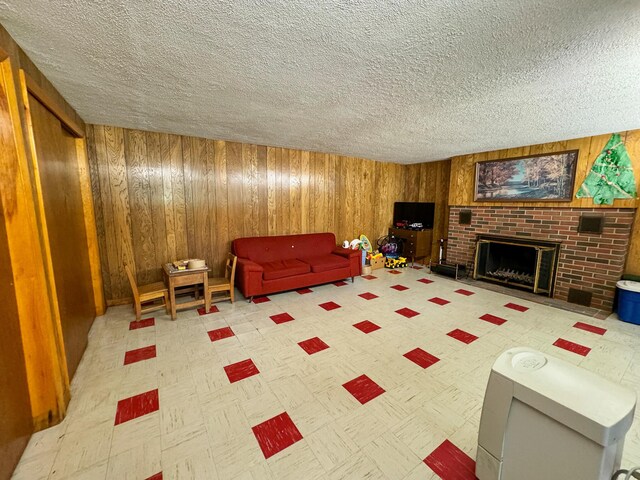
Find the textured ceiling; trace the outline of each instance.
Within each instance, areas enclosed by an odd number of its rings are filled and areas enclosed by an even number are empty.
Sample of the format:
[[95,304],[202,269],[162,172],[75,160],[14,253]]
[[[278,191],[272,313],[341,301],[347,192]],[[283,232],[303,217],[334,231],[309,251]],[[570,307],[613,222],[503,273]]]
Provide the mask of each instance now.
[[87,122],[345,154],[403,163],[413,163],[446,158],[455,155],[640,128],[640,0],[585,0],[445,0],[419,1],[330,0],[314,2],[307,0],[144,0],[0,0],[0,21],[54,85]]

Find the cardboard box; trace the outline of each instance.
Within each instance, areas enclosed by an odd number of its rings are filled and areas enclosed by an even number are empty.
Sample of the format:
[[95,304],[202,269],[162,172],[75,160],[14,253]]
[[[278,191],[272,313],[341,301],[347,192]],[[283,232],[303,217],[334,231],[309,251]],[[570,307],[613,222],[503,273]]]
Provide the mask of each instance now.
[[384,256],[379,258],[370,260],[371,269],[373,270],[381,268],[383,268],[385,263],[385,258]]

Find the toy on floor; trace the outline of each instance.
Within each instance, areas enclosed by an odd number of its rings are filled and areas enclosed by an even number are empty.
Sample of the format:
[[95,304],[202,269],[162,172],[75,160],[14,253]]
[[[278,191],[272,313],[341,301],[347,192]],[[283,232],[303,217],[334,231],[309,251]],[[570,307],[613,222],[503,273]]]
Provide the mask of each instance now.
[[405,257],[399,257],[396,259],[388,257],[387,256],[385,263],[385,268],[394,269],[399,268],[403,268],[407,267],[407,262]]

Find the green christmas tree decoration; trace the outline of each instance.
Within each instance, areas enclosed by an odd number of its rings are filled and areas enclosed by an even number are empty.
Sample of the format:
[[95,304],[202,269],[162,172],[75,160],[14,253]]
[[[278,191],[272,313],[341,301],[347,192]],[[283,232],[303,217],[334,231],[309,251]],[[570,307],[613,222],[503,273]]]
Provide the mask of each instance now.
[[630,158],[619,134],[613,134],[604,148],[595,160],[593,165],[584,182],[576,194],[576,198],[592,197],[595,204],[605,204],[612,205],[615,198],[636,199],[636,184],[633,169]]

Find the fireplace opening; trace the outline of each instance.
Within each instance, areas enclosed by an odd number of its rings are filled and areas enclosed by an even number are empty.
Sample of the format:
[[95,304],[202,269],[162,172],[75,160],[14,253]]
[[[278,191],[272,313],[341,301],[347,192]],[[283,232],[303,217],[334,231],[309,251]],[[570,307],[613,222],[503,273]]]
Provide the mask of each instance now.
[[515,238],[484,235],[479,235],[477,239],[474,272],[474,278],[493,282],[502,283],[517,288],[531,290],[536,293],[552,296],[555,273],[560,244],[556,242],[540,241],[528,239],[524,240]]

